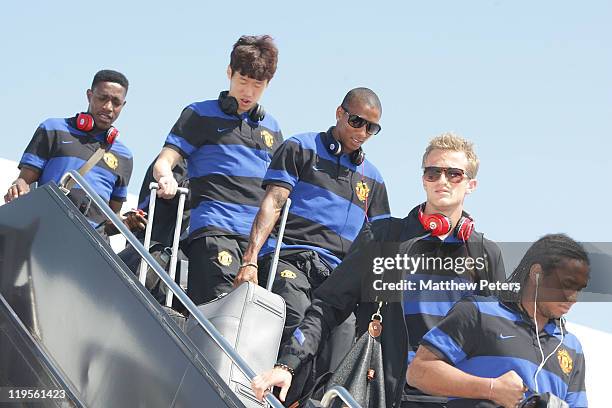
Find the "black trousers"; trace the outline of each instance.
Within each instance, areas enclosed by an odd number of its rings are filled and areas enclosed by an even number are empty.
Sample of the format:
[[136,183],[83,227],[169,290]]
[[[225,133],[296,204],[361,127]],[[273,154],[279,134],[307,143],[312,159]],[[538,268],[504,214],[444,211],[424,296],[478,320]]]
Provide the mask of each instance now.
[[444,397],[435,397],[424,394],[419,390],[405,383],[400,408],[447,408],[448,399]]
[[248,237],[240,235],[218,235],[214,236],[206,236],[193,240],[188,247],[189,269],[187,288],[187,295],[197,305],[210,301],[221,295],[231,291],[233,282],[236,276],[248,243]]
[[[168,289],[151,267],[147,265],[147,269],[145,286],[153,296],[161,305],[165,305],[166,297]],[[169,272],[170,261],[172,253],[171,248],[157,242],[152,242],[149,252],[152,256],[166,272]],[[134,274],[138,280],[139,277],[139,269],[141,261],[141,256],[130,244],[126,248],[117,254],[119,257]],[[176,297],[173,297],[172,309],[183,313],[186,309]],[[179,248],[177,256],[179,262],[187,259],[183,251]],[[180,284],[180,270],[177,264],[175,279],[175,283]]]
[[442,403],[420,402],[402,401],[401,406],[401,408],[446,408],[447,406],[446,404]]

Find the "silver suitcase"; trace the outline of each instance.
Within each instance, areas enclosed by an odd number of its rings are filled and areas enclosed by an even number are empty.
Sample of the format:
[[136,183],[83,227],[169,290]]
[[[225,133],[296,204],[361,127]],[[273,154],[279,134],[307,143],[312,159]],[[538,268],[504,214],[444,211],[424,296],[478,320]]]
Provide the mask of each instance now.
[[[256,373],[260,373],[271,368],[276,362],[285,321],[286,309],[284,299],[270,291],[273,282],[290,202],[289,198],[283,212],[278,237],[276,249],[270,270],[266,289],[250,282],[244,283],[230,293],[197,307],[202,312]],[[194,318],[188,318],[185,332],[247,408],[260,408],[268,405],[264,402],[258,401],[251,390],[250,382],[197,323]]]

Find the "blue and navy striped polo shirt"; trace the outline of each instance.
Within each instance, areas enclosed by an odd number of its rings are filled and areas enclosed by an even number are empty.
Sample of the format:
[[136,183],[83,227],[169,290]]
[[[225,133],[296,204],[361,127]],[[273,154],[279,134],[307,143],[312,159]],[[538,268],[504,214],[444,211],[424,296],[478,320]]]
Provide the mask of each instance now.
[[[316,251],[332,268],[336,267],[344,256],[363,225],[367,215],[370,221],[390,217],[390,212],[386,188],[382,176],[373,164],[366,159],[359,167],[352,163],[348,155],[334,156],[325,145],[322,138],[325,133],[303,133],[290,138],[276,152],[265,177],[263,185],[279,185],[289,189],[292,202],[289,212],[282,248],[291,249],[308,249]],[[262,255],[271,250],[263,248]]]
[[[480,377],[495,378],[513,369],[521,378],[530,391],[535,389],[534,375],[541,362],[541,356],[538,346],[535,327],[531,319],[514,304],[501,302],[494,297],[469,297],[457,303],[442,322],[424,336],[422,344],[441,358],[464,372]],[[588,407],[585,386],[585,361],[581,345],[577,337],[563,329],[565,333],[562,344],[554,354],[550,357],[537,377],[539,392],[550,392],[564,400],[572,407]],[[550,320],[539,335],[545,357],[553,352],[562,340],[560,322]],[[461,407],[474,406],[475,400],[454,399],[449,402],[449,407]]]
[[229,115],[221,111],[217,100],[210,100],[191,104],[185,108],[166,139],[165,146],[174,149],[187,159],[191,193],[191,216],[189,229],[191,240],[208,235],[249,235],[252,223],[265,192],[261,187],[262,181],[273,154],[283,141],[281,131],[275,119],[268,113],[260,123],[251,121],[246,112],[239,116]]
[[[19,164],[19,168],[28,167],[40,171],[39,185],[52,181],[57,184],[66,172],[80,168],[95,152],[106,138],[106,132],[94,133],[81,131],[75,128],[75,118],[64,118],[60,119],[48,119],[39,125],[24,153]],[[105,201],[125,201],[127,196],[127,188],[133,168],[133,161],[131,152],[118,138],[99,162],[86,174],[85,178]]]

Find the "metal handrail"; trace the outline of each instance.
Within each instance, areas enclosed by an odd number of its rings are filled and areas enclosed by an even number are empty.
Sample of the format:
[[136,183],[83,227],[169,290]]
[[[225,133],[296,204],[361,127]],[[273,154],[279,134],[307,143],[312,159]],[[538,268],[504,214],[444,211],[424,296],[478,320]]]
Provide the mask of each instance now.
[[[257,375],[248,365],[244,359],[235,351],[231,345],[219,332],[202,313],[180,287],[172,280],[140,242],[124,224],[121,220],[102,199],[85,179],[77,172],[73,170],[65,174],[60,181],[60,187],[63,187],[68,179],[73,178],[104,214],[115,226],[119,231],[139,254],[144,259],[163,282],[174,294],[196,320],[200,326],[204,329],[221,349],[250,381]],[[274,408],[283,408],[281,402],[271,393],[267,393],[265,397],[266,401]]]
[[338,397],[350,408],[361,408],[361,406],[344,387],[338,385],[334,385],[325,393],[321,401],[321,405],[326,408],[330,406],[331,403],[334,398]]

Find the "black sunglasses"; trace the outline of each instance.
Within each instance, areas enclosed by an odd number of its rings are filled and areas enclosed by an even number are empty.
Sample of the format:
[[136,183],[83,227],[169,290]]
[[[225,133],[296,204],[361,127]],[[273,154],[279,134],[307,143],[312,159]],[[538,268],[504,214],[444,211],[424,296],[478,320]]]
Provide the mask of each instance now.
[[366,125],[366,132],[371,135],[375,135],[379,133],[381,129],[381,127],[379,124],[371,122],[355,114],[352,114],[343,106],[340,107],[348,114],[348,123],[351,127],[356,128],[360,128]]
[[465,178],[463,177],[470,178],[464,170],[457,168],[452,168],[431,166],[429,167],[425,167],[424,170],[423,175],[426,181],[431,182],[438,181],[441,177],[442,173],[444,173],[447,180],[452,183],[460,183]]

